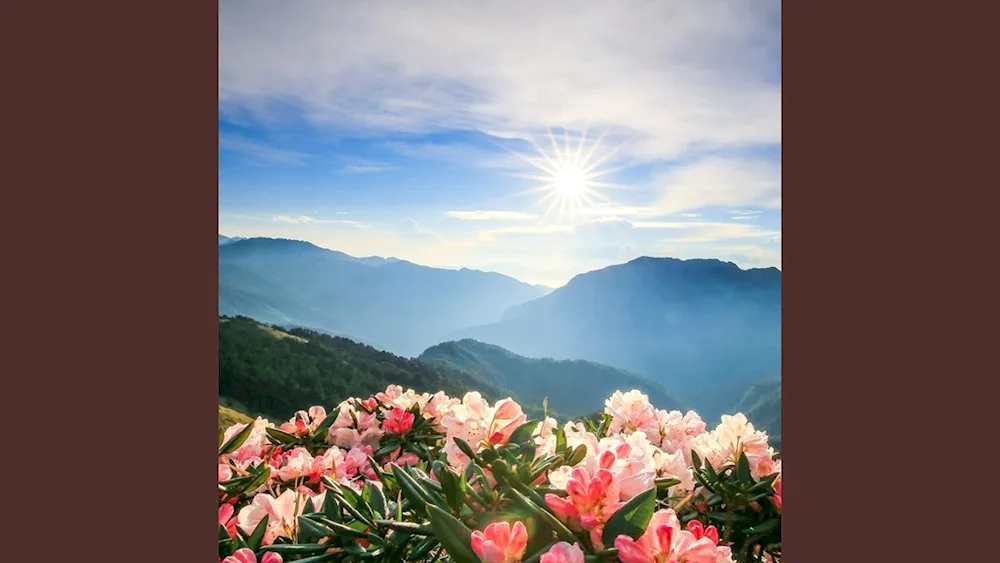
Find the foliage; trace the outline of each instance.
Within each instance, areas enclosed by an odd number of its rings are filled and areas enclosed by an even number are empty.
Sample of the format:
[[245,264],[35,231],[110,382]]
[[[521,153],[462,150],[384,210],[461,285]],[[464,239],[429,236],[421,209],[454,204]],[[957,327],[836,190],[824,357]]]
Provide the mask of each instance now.
[[[573,416],[581,416],[600,408],[601,398],[617,389],[637,388],[648,394],[653,402],[667,409],[684,409],[683,404],[660,385],[642,376],[604,365],[580,360],[555,360],[523,357],[502,348],[473,340],[466,339],[436,345],[426,350],[418,359],[432,364],[467,371],[511,389],[521,401],[538,405],[547,397],[550,412],[556,411]],[[572,393],[573,388],[587,388],[587,393]]]
[[[266,326],[246,317],[220,317],[219,332],[219,395],[229,401],[233,401],[245,407],[242,412],[283,419],[290,417],[302,405],[316,403],[332,405],[354,396],[367,396],[395,382],[420,391],[441,391],[457,395],[473,389],[492,399],[515,395],[509,391],[469,373],[426,364],[415,360],[403,358],[350,340],[300,328],[285,330]],[[294,336],[300,339],[276,337],[275,332]]]
[[219,429],[223,430],[237,424],[245,424],[251,422],[252,419],[246,415],[233,409],[219,404],[218,415]]
[[439,561],[502,563],[665,562],[777,561],[781,553],[781,463],[761,433],[741,415],[727,416],[711,432],[694,412],[656,410],[641,392],[613,393],[599,419],[558,426],[554,419],[531,420],[511,398],[490,404],[477,392],[466,393],[461,400],[440,392],[430,396],[392,385],[371,397],[343,401],[330,414],[318,405],[277,426],[259,418],[251,424],[236,424],[219,435],[219,558],[227,563],[242,561],[360,562]]

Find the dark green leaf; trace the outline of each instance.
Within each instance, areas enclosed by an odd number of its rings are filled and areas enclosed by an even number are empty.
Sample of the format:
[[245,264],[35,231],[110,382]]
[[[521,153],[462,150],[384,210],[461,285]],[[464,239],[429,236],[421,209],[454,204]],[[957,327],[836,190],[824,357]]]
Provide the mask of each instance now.
[[283,555],[292,555],[296,556],[321,554],[333,546],[326,544],[306,543],[304,544],[276,544],[263,547],[262,550],[264,551],[277,553]]
[[518,444],[531,441],[533,432],[540,423],[542,421],[536,420],[529,420],[514,430],[509,439],[509,443]]
[[305,543],[312,543],[317,542],[321,539],[332,535],[331,530],[326,527],[318,521],[301,515],[298,519],[299,529],[299,533],[297,538],[298,542]]
[[256,551],[259,549],[269,521],[269,515],[265,515],[254,529],[251,535],[247,539],[247,545],[251,550]]
[[218,537],[220,541],[227,541],[231,539],[225,527],[221,524],[219,524],[219,533]]
[[268,427],[266,431],[268,435],[280,443],[285,444],[293,444],[298,442],[298,438],[293,435],[276,428]]
[[388,516],[385,496],[379,487],[375,486],[372,482],[368,482],[365,486],[364,493],[365,499],[378,517],[383,517]]
[[431,525],[438,540],[448,552],[449,556],[458,563],[479,563],[479,559],[471,548],[471,531],[460,521],[450,514],[433,505],[428,505]]
[[561,540],[572,543],[578,541],[578,538],[560,521],[550,512],[538,505],[514,488],[508,491],[514,500],[533,513],[548,526],[553,529]]
[[225,443],[219,447],[218,453],[221,455],[230,453],[238,449],[247,439],[254,429],[254,421],[251,421],[238,433]]
[[742,452],[737,461],[737,466],[736,477],[743,483],[752,483],[751,471],[748,459],[744,451]]
[[461,439],[456,437],[452,437],[454,442],[462,452],[473,460],[477,459],[476,453],[474,451],[468,443]]
[[656,486],[635,496],[610,517],[606,525],[602,537],[604,544],[609,546],[614,545],[614,540],[620,535],[626,535],[636,540],[644,533],[647,525],[655,510],[656,504]]
[[415,507],[428,504],[433,504],[430,494],[412,477],[396,464],[391,464],[390,469],[404,496],[410,501],[411,505]]

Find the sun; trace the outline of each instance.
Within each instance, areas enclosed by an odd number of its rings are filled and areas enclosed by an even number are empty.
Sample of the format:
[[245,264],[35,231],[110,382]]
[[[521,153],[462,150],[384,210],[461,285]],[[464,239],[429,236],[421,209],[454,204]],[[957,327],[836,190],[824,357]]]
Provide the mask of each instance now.
[[550,129],[548,136],[551,146],[551,152],[546,151],[533,141],[529,141],[537,153],[530,157],[507,149],[541,173],[514,176],[535,180],[541,183],[523,193],[541,193],[539,204],[548,205],[544,215],[550,215],[556,212],[559,216],[587,211],[608,200],[601,189],[622,187],[600,179],[617,170],[600,167],[617,151],[601,153],[603,134],[589,144],[586,130],[575,140],[571,140],[568,130],[563,132],[561,144]]

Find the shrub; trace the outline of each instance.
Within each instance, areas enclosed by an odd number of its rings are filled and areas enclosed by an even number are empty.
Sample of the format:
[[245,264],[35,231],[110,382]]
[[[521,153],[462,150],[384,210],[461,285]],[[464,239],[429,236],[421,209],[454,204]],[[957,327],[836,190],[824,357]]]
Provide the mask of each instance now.
[[350,561],[396,562],[413,561],[581,563],[598,561],[631,563],[779,561],[781,552],[781,462],[764,433],[755,429],[742,414],[724,417],[711,431],[696,413],[656,410],[640,391],[614,392],[600,417],[557,426],[555,419],[529,420],[519,404],[508,398],[491,405],[474,391],[458,400],[440,392],[432,396],[392,386],[370,398],[346,400],[330,414],[318,405],[277,426],[261,418],[219,432],[219,559],[228,563],[300,561],[307,563]]

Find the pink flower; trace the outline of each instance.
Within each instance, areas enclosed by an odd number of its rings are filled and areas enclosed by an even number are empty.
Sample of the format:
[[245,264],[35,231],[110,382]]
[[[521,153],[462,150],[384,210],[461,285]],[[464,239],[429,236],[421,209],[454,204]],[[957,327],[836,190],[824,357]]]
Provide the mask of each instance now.
[[218,466],[218,482],[223,482],[231,479],[233,474],[232,469],[228,465],[220,463]]
[[403,410],[402,408],[396,407],[387,413],[383,425],[383,429],[387,432],[393,434],[404,434],[413,426],[415,418],[413,413]]
[[[222,563],[259,563],[254,552],[248,548],[241,548],[232,555],[222,560]],[[282,563],[282,558],[279,554],[271,552],[267,552],[260,561],[260,563]]]
[[[569,498],[563,498],[551,493],[544,495],[546,503],[558,517],[574,528],[590,531],[603,525],[622,505],[619,499],[619,490],[612,473],[605,468],[598,469],[593,476],[584,468],[578,467],[572,470],[570,478],[566,485],[566,490],[569,494]],[[614,456],[608,456],[611,460]]]
[[580,547],[579,542],[572,545],[566,542],[560,542],[551,547],[550,550],[541,556],[539,563],[584,563],[585,559],[584,553]]
[[714,527],[704,528],[700,523],[689,525],[689,530],[681,530],[677,517],[671,509],[665,509],[655,513],[649,523],[645,532],[637,541],[625,535],[620,535],[615,540],[615,545],[619,550],[619,558],[622,563],[719,563],[732,560],[728,549],[720,549],[718,545],[718,535]]
[[373,397],[360,401],[361,406],[370,413],[374,412],[378,404],[377,400]]
[[495,444],[499,444],[506,443],[515,430],[525,422],[527,417],[518,404],[509,397],[499,402],[495,405],[492,419],[488,433],[490,443]]
[[227,503],[220,505],[218,512],[218,518],[219,524],[225,528],[231,538],[236,537],[236,532],[237,520],[234,516],[235,512],[233,505]]
[[471,541],[473,550],[483,563],[516,563],[520,561],[526,550],[528,538],[526,529],[523,523],[519,521],[512,526],[506,522],[499,522],[488,525],[484,531],[473,531]]
[[775,494],[772,499],[775,506],[780,514],[782,507],[782,476],[780,471],[777,478],[773,483],[773,487]]

